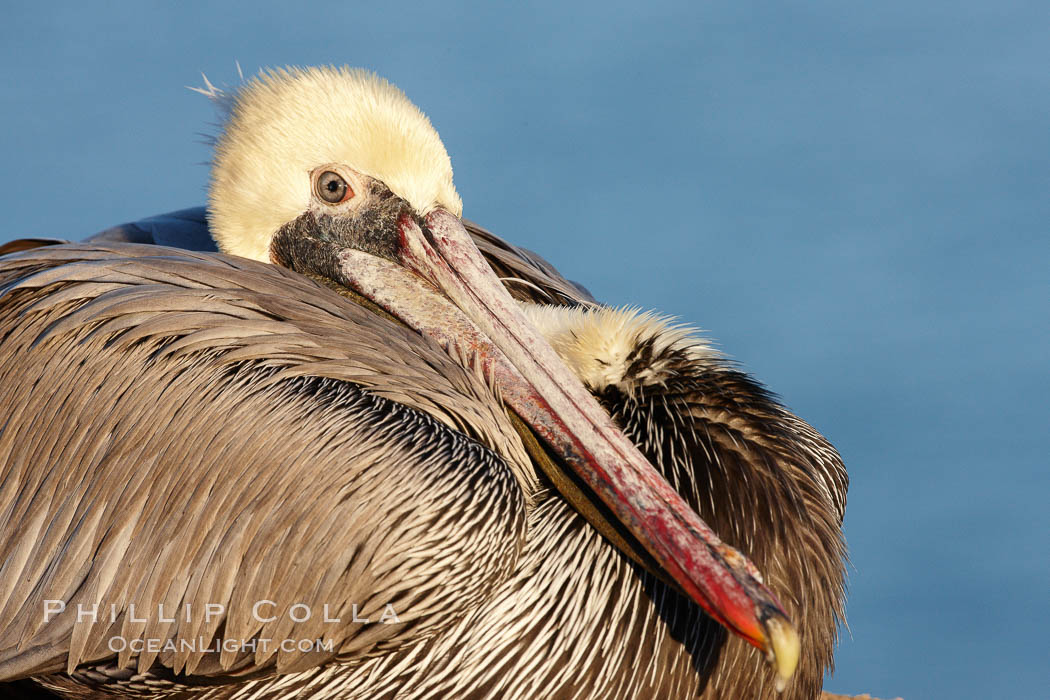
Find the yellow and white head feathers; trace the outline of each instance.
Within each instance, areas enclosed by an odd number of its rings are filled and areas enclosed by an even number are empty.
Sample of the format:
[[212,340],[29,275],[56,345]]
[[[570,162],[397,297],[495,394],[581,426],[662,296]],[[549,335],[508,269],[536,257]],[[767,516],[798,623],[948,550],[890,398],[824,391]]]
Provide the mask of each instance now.
[[[538,305],[524,302],[519,304],[526,315],[589,390],[599,392],[613,386],[630,396],[640,387],[662,384],[675,374],[675,357],[698,361],[710,360],[722,357],[692,327],[676,324],[669,317],[628,307],[619,308],[596,306],[588,308]],[[647,352],[643,358],[638,352],[643,349]]]
[[340,163],[381,181],[423,215],[440,206],[459,216],[463,205],[454,187],[450,158],[430,121],[398,88],[367,70],[322,67],[282,69],[261,73],[228,96],[210,86],[203,92],[220,101],[229,112],[222,132],[216,140],[209,197],[211,230],[221,251],[268,262],[270,240],[275,231],[307,210],[311,193],[310,172],[321,164]]

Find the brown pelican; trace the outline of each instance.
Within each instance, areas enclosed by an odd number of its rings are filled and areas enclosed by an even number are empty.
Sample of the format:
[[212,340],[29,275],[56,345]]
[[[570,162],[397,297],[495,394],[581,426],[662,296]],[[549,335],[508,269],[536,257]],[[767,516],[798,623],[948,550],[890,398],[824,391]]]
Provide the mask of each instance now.
[[815,697],[830,665],[843,594],[845,472],[836,452],[820,435],[690,332],[653,315],[602,307],[537,257],[463,222],[448,157],[431,124],[396,88],[366,72],[313,68],[266,73],[235,92],[215,151],[209,222],[222,255],[102,240],[66,245],[21,244],[0,263],[0,682],[36,683],[64,696],[169,695],[199,698],[694,697]]

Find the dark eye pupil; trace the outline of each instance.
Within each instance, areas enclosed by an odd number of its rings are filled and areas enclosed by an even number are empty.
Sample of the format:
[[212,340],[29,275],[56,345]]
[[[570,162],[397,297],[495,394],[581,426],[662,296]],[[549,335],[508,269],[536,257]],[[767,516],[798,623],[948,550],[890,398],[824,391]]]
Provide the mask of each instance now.
[[353,192],[349,191],[349,187],[344,179],[338,174],[332,171],[324,171],[317,180],[316,189],[317,195],[326,202],[332,204],[338,204],[349,198],[347,195],[353,196]]

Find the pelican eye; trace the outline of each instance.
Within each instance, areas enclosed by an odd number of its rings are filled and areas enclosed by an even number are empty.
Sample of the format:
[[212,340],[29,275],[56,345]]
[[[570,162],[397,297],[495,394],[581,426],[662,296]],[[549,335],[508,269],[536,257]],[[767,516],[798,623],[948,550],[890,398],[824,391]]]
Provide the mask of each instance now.
[[316,180],[315,188],[316,194],[324,201],[330,204],[339,204],[353,197],[354,193],[345,180],[338,173],[331,171],[323,171]]

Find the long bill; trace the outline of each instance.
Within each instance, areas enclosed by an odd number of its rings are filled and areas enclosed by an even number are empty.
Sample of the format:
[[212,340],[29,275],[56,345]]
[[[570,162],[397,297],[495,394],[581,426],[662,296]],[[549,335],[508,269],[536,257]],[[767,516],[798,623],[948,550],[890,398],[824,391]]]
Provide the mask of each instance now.
[[[352,249],[340,253],[339,267],[345,282],[409,325],[447,347],[452,344],[478,356],[497,381],[505,401],[576,475],[586,484],[675,584],[719,623],[766,653],[777,673],[780,688],[793,673],[799,654],[799,639],[789,619],[753,564],[735,549],[722,542],[619,429],[537,330],[531,325],[481,255],[458,217],[439,208],[425,217],[425,231],[413,216],[402,215],[399,224],[401,266]],[[419,275],[405,275],[404,267]],[[444,294],[435,294],[431,284]]]

